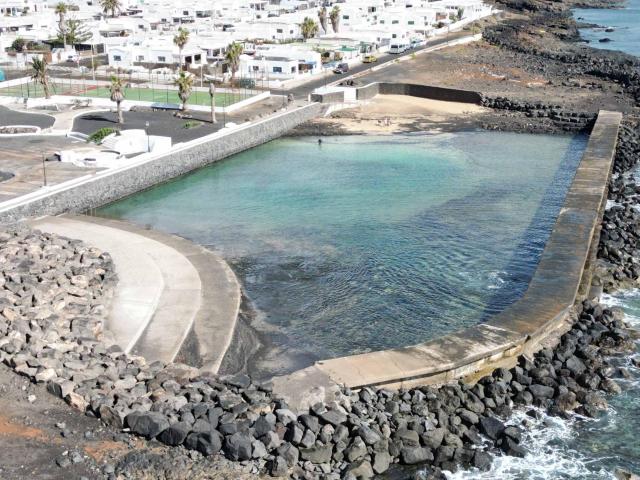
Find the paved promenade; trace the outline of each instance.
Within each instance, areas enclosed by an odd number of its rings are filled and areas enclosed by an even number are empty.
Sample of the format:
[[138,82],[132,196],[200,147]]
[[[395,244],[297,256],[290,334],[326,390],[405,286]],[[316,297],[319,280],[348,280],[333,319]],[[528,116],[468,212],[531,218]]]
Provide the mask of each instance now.
[[189,333],[195,336],[197,348],[205,370],[216,372],[232,338],[240,302],[240,289],[235,276],[223,260],[214,254],[181,238],[141,229],[127,223],[94,217],[62,216],[58,217],[43,217],[32,222],[34,228],[81,240],[109,252],[113,258],[119,279],[106,327],[120,346],[128,352],[143,356],[150,362],[158,360],[169,362],[175,359]]

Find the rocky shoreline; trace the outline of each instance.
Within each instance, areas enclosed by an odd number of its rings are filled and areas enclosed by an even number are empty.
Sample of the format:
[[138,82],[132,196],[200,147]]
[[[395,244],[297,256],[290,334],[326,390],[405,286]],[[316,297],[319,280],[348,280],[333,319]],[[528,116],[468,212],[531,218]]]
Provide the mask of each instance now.
[[[103,331],[104,318],[117,279],[110,255],[77,241],[25,229],[0,233],[0,361],[86,415],[98,418],[115,432],[133,433],[147,440],[147,450],[134,450],[120,463],[95,473],[105,478],[167,478],[166,469],[176,468],[204,475],[218,465],[236,465],[239,471],[302,479],[368,479],[399,465],[418,465],[425,468],[413,478],[444,478],[442,471],[463,468],[489,469],[494,455],[525,456],[521,441],[526,425],[512,425],[509,420],[515,407],[537,416],[536,406],[562,418],[575,413],[593,418],[607,406],[606,395],[621,392],[616,380],[623,374],[608,359],[632,352],[639,335],[625,324],[622,311],[587,300],[575,306],[570,329],[556,341],[531,357],[519,356],[517,365],[510,369],[500,368],[475,382],[396,391],[364,389],[357,392],[344,388],[331,403],[313,405],[308,412],[294,412],[285,401],[274,397],[270,383],[254,381],[246,375],[221,376],[203,375],[189,365],[154,363],[123,353]],[[615,204],[604,213],[594,283],[606,293],[635,286],[640,275],[640,214],[636,208],[640,187],[630,173],[640,160],[640,124],[629,114],[620,132],[608,198]],[[634,102],[640,102],[640,79],[634,57],[605,52],[541,49],[525,44],[521,35],[541,26],[556,32],[565,47],[578,39],[574,21],[566,15],[567,4],[537,0],[505,0],[502,6],[534,14],[529,23],[516,20],[485,29],[484,40],[502,49],[565,63],[570,76],[586,74],[615,81]],[[528,102],[507,97],[486,96],[486,106],[498,110],[477,124],[486,128],[539,132],[588,130],[596,112],[582,112],[553,103]],[[161,442],[177,454],[161,455],[153,452]],[[67,468],[68,462],[59,461],[59,468]]]

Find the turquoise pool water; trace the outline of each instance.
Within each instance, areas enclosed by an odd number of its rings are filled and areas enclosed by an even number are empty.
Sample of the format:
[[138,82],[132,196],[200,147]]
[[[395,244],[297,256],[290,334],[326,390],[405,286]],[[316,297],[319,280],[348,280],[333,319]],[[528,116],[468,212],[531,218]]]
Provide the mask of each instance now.
[[253,373],[282,373],[324,358],[412,344],[479,322],[506,307],[521,295],[536,265],[583,150],[586,138],[485,132],[466,132],[425,136],[366,137],[354,136],[325,138],[321,146],[314,138],[281,139],[242,153],[220,163],[107,206],[98,214],[123,219],[189,238],[222,254],[238,275],[255,314],[252,323],[269,345]]
[[[574,9],[574,17],[581,22],[599,25],[605,28],[591,28],[581,29],[580,33],[583,38],[590,41],[590,46],[596,48],[617,50],[634,55],[640,56],[640,0],[627,0],[622,9]],[[600,43],[599,39],[610,38],[612,42]],[[615,29],[611,32],[605,32],[606,27]]]

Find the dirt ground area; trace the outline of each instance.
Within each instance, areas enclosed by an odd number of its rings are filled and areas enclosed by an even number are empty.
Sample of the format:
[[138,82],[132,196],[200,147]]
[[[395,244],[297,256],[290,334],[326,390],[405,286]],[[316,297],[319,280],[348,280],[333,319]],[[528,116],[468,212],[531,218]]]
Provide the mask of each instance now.
[[243,466],[215,457],[204,457],[196,452],[190,452],[182,448],[169,448],[155,441],[148,442],[143,439],[106,427],[98,420],[78,413],[61,400],[47,392],[44,385],[35,385],[0,362],[0,480],[13,480],[131,479],[198,480],[256,480],[261,478],[244,470]]
[[334,113],[330,118],[317,119],[313,124],[320,125],[324,132],[328,128],[337,129],[336,133],[349,134],[391,134],[405,132],[421,131],[433,133],[454,129],[458,130],[467,126],[471,128],[475,127],[478,116],[487,113],[491,110],[476,105],[417,98],[400,95],[379,95],[369,102]]
[[485,40],[431,52],[358,78],[358,84],[363,85],[374,81],[405,82],[477,91],[489,96],[504,96],[525,101],[555,103],[567,108],[594,112],[601,108],[629,112],[633,103],[620,85],[614,82],[586,75],[573,77],[564,64],[535,56],[511,51],[491,45]]

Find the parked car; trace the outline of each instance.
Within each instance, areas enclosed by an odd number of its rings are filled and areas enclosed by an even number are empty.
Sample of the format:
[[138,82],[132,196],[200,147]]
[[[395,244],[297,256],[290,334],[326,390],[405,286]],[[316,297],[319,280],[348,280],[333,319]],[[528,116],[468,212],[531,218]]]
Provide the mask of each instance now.
[[403,44],[392,44],[389,49],[389,53],[392,54],[400,54],[404,52],[408,49],[407,45]]
[[368,55],[363,58],[363,63],[374,63],[378,61],[378,59],[376,56],[372,55]]
[[340,63],[334,68],[333,72],[336,74],[343,74],[349,71],[349,67],[347,63]]

